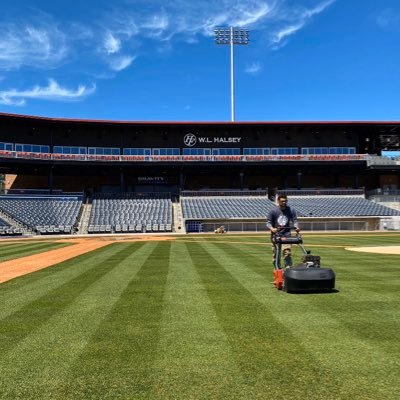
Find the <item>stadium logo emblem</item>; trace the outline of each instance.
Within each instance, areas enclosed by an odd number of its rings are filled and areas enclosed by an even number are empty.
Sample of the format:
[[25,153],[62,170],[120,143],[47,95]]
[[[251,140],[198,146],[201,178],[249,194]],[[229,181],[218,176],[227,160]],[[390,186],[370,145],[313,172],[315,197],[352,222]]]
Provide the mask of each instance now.
[[197,142],[197,138],[194,134],[190,133],[189,133],[185,135],[183,140],[185,145],[189,147],[193,147]]

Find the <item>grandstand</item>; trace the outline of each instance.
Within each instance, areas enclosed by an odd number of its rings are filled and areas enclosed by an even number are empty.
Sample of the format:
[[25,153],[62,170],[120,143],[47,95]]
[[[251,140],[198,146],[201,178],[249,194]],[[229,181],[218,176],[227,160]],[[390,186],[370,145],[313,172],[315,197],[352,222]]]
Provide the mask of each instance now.
[[[252,196],[248,190],[240,197],[238,192],[220,190],[212,192],[207,191],[205,195],[199,191],[196,197],[193,192],[186,192],[175,205],[167,194],[152,196],[148,194],[144,197],[135,193],[103,194],[96,194],[90,203],[89,199],[84,203],[82,196],[10,195],[0,196],[0,213],[6,221],[0,219],[0,235],[33,234],[70,234],[78,233],[103,234],[165,232],[202,232],[213,231],[222,224],[230,231],[265,231],[265,218],[269,210],[274,206],[274,202],[266,194],[262,195],[256,190]],[[367,199],[358,192],[345,195],[318,195],[310,194],[311,190],[304,190],[303,195],[290,195],[290,203],[297,211],[304,230],[365,230],[378,229],[384,225],[394,228],[400,225],[400,211]],[[174,218],[174,214],[181,214],[181,222]],[[87,224],[83,224],[86,208]]]
[[[212,230],[212,224],[228,223],[231,230],[265,230],[262,221],[278,192],[289,193],[291,202],[311,229],[322,219],[329,219],[329,229],[337,229],[334,218],[356,222],[365,229],[377,229],[382,219],[399,218],[395,211],[368,200],[369,193],[376,192],[383,196],[399,189],[400,163],[381,155],[383,150],[396,150],[387,146],[398,142],[400,122],[147,122],[75,120],[15,115],[0,113],[0,173],[3,196],[0,202],[0,214],[11,227],[32,234],[77,233],[99,233],[182,232],[194,225]],[[80,194],[75,200],[65,198],[71,193]],[[338,189],[351,198],[339,198]],[[389,205],[396,209],[396,200]],[[351,229],[340,225],[339,229]]]
[[[393,218],[400,219],[400,211],[371,201],[366,199],[358,193],[345,195],[313,195],[311,190],[305,190],[303,195],[290,196],[289,203],[297,210],[299,219],[303,221],[302,225],[305,229],[322,230],[332,229],[339,230],[361,230],[374,229],[373,226],[378,227],[381,219]],[[230,197],[224,196],[193,197],[190,193],[189,197],[181,197],[182,211],[186,224],[186,228],[188,232],[213,231],[218,226],[222,224],[229,230],[246,230],[265,231],[265,219],[269,210],[275,205],[268,197],[242,196],[234,196]],[[341,189],[338,193],[344,193]]]
[[81,205],[82,199],[75,196],[56,197],[38,196],[18,196],[11,195],[0,197],[0,211],[15,221],[16,225],[20,224],[29,230],[39,234],[72,233],[75,226],[76,226]]
[[379,216],[383,217],[396,216],[400,216],[400,212],[393,209],[373,202],[363,198],[348,196],[350,197],[333,197],[325,196],[303,197],[292,197],[290,199],[290,203],[297,211],[299,216],[304,217],[310,216],[317,217],[347,217],[370,216]]
[[184,219],[220,219],[237,218],[235,219],[246,218],[261,219],[265,217],[270,209],[274,206],[274,203],[266,197],[262,198],[247,197],[236,197],[211,197],[205,198],[201,197],[197,198],[182,198],[181,202]]
[[138,198],[133,194],[126,193],[115,196],[111,195],[98,195],[93,201],[89,223],[88,233],[126,233],[149,232],[172,232],[172,203],[170,199],[148,199]]

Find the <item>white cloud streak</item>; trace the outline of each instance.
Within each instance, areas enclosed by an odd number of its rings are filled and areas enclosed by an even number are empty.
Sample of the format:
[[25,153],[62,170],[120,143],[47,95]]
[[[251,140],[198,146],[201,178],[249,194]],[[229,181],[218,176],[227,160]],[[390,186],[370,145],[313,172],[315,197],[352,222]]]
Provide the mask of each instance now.
[[315,16],[321,13],[326,10],[329,6],[333,4],[336,0],[327,0],[320,2],[311,8],[297,9],[288,9],[281,13],[287,21],[280,27],[272,33],[270,41],[272,48],[277,49],[285,45],[288,37],[292,36],[299,31]]
[[42,23],[41,25],[37,25],[27,24],[23,26],[18,26],[14,24],[0,25],[0,68],[4,70],[15,70],[25,66],[48,69],[57,67],[60,63],[64,61],[68,54],[67,37],[56,26]]
[[118,72],[123,70],[127,68],[131,65],[135,58],[134,56],[120,56],[109,61],[110,65],[110,67],[113,71]]
[[53,79],[49,79],[48,85],[43,87],[36,85],[32,89],[22,90],[12,89],[4,91],[0,91],[0,104],[21,106],[25,105],[27,99],[38,99],[56,101],[78,101],[95,92],[96,86],[87,87],[83,85],[79,85],[77,89],[68,89],[61,86]]
[[260,63],[258,62],[254,62],[254,63],[247,65],[245,69],[245,72],[249,74],[255,75],[260,72],[262,68]]
[[[79,68],[84,65],[90,65],[92,75],[114,77],[116,73],[129,68],[140,53],[162,52],[162,49],[171,49],[177,42],[198,43],[201,37],[211,37],[216,26],[246,27],[255,32],[262,33],[257,36],[268,38],[266,45],[275,50],[285,45],[289,38],[305,27],[310,21],[333,4],[337,0],[245,0],[221,0],[217,3],[211,0],[177,0],[167,3],[163,0],[116,0],[106,11],[90,10],[98,16],[85,23],[77,16],[75,20],[61,23],[47,14],[39,12],[36,16],[28,16],[21,22],[0,23],[0,71],[17,71],[26,67],[48,71],[79,60]],[[89,87],[81,85],[75,90],[63,88],[55,80],[49,80],[48,86],[35,86],[29,90],[21,90],[13,89],[0,92],[0,104],[24,105],[27,99],[68,100],[79,100],[95,91],[95,86]],[[246,67],[245,71],[250,74],[256,74],[261,68],[261,64],[255,63]],[[377,21],[382,26],[387,26],[392,21],[385,12]]]
[[307,0],[308,6],[301,4],[302,0],[249,0],[245,2],[238,0],[221,0],[217,3],[207,0],[199,0],[192,2],[185,0],[176,0],[167,5],[160,0],[145,1],[141,0],[132,0],[129,4],[142,11],[140,15],[128,7],[125,13],[118,13],[118,19],[112,19],[107,22],[117,26],[130,25],[133,20],[136,31],[128,38],[149,38],[166,42],[174,40],[174,42],[183,41],[190,43],[197,43],[200,36],[213,36],[213,30],[218,26],[225,26],[246,27],[252,30],[266,32],[269,39],[268,45],[274,49],[280,48],[286,44],[289,37],[294,35],[303,28],[316,16],[323,12],[337,0]]
[[107,32],[104,39],[104,48],[107,54],[113,54],[119,52],[121,48],[121,40],[115,37],[111,32]]
[[389,8],[386,8],[388,9],[385,9],[378,15],[376,20],[377,24],[382,30],[390,32],[400,32],[400,11]]

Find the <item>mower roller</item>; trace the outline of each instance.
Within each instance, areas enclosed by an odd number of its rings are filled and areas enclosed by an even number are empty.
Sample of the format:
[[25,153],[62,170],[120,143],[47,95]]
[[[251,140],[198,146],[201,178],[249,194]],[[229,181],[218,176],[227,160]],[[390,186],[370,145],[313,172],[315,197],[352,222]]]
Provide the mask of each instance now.
[[[294,236],[288,236],[283,234],[288,230],[294,228],[285,228],[272,235],[272,242],[276,253],[274,265],[274,286],[279,290],[283,290],[289,293],[302,292],[322,292],[333,291],[335,287],[335,272],[330,268],[321,268],[320,263],[320,257],[315,255],[311,255],[311,252],[304,248],[302,236],[298,233]],[[281,259],[282,245],[297,245],[302,251],[303,255],[301,263],[295,266],[291,266],[284,268],[281,267]]]

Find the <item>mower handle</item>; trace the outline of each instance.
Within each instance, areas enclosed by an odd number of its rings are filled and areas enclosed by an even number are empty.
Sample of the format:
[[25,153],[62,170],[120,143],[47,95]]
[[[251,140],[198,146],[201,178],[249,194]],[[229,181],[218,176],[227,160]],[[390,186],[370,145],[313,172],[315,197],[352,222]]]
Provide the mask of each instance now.
[[271,232],[272,235],[279,235],[283,233],[283,232],[292,231],[296,231],[296,235],[300,235],[300,233],[296,230],[299,229],[292,226],[290,227],[276,227],[277,231],[274,233]]
[[[296,230],[296,228],[292,227],[284,228],[283,226],[282,228],[278,228],[278,231],[274,233],[271,232],[272,237],[272,241],[275,243],[282,243],[282,244],[286,242],[286,240],[280,240],[285,237],[283,233],[284,231],[291,230]],[[296,244],[303,243],[302,237],[300,233],[298,232],[297,231],[295,236],[292,236],[292,241],[295,237],[297,239],[296,243],[293,244]],[[288,240],[287,242],[289,245],[290,240]]]

